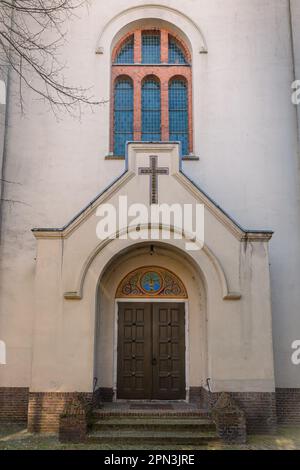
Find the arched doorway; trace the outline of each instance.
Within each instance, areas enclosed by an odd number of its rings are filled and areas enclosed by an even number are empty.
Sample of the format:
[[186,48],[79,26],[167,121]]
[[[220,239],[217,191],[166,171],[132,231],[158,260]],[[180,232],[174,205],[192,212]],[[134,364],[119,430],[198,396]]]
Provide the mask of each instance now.
[[96,339],[95,374],[98,378],[99,387],[107,398],[114,396],[114,400],[188,400],[205,382],[207,376],[206,313],[206,305],[204,284],[198,270],[177,250],[166,244],[149,245],[143,244],[125,251],[115,258],[105,270],[99,282]]
[[151,265],[138,268],[126,275],[118,287],[116,297],[118,313],[117,368],[117,399],[179,400],[186,398],[185,363],[185,303],[188,297],[185,287],[177,275],[166,268]]

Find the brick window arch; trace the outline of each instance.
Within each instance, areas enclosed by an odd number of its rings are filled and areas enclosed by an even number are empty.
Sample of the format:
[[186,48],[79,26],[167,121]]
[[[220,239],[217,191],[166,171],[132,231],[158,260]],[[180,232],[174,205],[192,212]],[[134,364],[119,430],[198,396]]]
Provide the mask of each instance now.
[[192,80],[191,57],[190,51],[182,39],[166,29],[156,29],[145,30],[139,29],[129,32],[116,45],[112,54],[112,78],[111,123],[110,152],[117,156],[125,156],[126,141],[181,141],[183,155],[187,155],[193,152],[192,111]]

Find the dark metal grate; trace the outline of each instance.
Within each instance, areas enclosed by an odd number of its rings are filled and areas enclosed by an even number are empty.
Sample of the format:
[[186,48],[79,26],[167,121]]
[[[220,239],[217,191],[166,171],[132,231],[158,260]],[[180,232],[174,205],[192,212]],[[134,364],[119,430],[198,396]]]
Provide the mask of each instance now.
[[133,121],[134,103],[133,84],[130,78],[123,78],[116,81],[114,96],[114,154],[120,156],[125,155],[125,145],[127,141],[133,140]]
[[142,64],[159,64],[161,61],[161,43],[160,32],[153,31],[155,32],[146,32],[142,33]]
[[144,81],[142,88],[142,141],[161,141],[161,96],[160,83],[154,78],[149,78]]
[[189,143],[188,114],[188,98],[187,85],[185,81],[181,79],[173,79],[169,85],[169,130],[170,134],[169,137],[171,141],[180,141],[182,145],[182,151],[183,155],[188,155]]

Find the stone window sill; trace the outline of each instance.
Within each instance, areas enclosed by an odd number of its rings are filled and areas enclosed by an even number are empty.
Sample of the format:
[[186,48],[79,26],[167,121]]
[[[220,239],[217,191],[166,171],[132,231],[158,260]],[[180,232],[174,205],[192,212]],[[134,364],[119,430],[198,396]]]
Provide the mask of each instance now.
[[[108,155],[106,157],[105,155],[105,160],[121,161],[125,160],[125,158],[124,156]],[[189,156],[185,156],[181,159],[184,161],[199,161],[200,159],[200,157],[193,155],[187,155]]]

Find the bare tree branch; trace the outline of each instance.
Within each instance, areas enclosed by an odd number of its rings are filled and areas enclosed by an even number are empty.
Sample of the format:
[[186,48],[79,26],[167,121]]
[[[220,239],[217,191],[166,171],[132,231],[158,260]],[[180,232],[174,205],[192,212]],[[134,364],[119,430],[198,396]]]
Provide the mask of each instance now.
[[59,50],[66,40],[66,26],[81,6],[88,3],[88,0],[0,0],[0,70],[10,67],[13,71],[19,82],[18,90],[21,109],[24,113],[24,100],[23,89],[27,87],[33,91],[36,96],[48,103],[56,116],[60,111],[65,110],[72,114],[80,114],[82,105],[94,106],[101,103],[93,98],[88,87],[70,85],[65,81],[64,72],[66,64],[60,62]]

